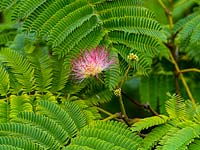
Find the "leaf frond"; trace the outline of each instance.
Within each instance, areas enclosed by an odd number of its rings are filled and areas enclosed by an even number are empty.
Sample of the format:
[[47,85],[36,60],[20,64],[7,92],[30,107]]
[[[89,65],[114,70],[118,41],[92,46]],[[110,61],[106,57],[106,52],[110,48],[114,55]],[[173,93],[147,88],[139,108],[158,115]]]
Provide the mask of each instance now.
[[166,100],[166,105],[165,105],[167,113],[169,114],[169,117],[175,119],[175,118],[177,119],[181,119],[179,120],[186,118],[186,107],[185,103],[184,103],[182,98],[178,95],[171,95],[167,94],[171,97],[170,98],[167,102]]
[[160,116],[155,116],[147,118],[142,119],[134,124],[132,125],[131,130],[134,131],[140,131],[144,129],[147,129],[154,126],[163,124],[167,122],[169,118],[167,116],[163,115],[158,115]]
[[34,77],[33,79],[34,70],[30,63],[28,61],[23,55],[18,52],[14,50],[12,50],[8,48],[2,48],[0,52],[1,59],[0,61],[4,62],[6,66],[11,67],[12,71],[16,77],[17,81],[22,85],[23,85],[23,90],[27,92],[31,92],[33,90],[34,86]]
[[[108,123],[110,122],[97,122],[97,125],[96,123],[90,124],[92,125],[87,126],[81,130],[79,135],[78,137],[73,139],[72,142],[72,146],[77,145],[83,147],[85,146],[91,148],[101,150],[99,149],[104,149],[104,147],[111,149],[128,149],[133,150],[139,148],[139,141],[141,140],[139,136],[132,134],[124,125],[120,125],[121,123],[114,122]],[[70,144],[69,148],[71,146]],[[114,132],[113,130],[114,128]]]

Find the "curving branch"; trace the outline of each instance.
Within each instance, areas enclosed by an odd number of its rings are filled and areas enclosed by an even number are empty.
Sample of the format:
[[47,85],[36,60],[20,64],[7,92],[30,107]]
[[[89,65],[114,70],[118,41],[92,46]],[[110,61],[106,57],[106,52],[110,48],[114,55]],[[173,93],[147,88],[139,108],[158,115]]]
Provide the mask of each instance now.
[[194,68],[187,68],[189,69],[184,69],[180,70],[180,73],[192,72],[196,72],[200,73],[200,69]]
[[150,105],[146,103],[147,104],[143,104],[139,103],[140,102],[129,97],[126,93],[122,92],[122,95],[126,97],[129,101],[136,105],[145,109],[149,111],[152,115],[157,116],[160,114],[154,110]]

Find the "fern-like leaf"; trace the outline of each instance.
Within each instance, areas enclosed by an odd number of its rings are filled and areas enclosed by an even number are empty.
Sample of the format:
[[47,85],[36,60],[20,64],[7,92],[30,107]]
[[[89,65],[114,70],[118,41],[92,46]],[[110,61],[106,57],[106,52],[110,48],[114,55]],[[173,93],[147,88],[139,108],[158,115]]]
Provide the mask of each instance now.
[[6,73],[6,71],[0,64],[0,82],[1,80],[0,85],[0,95],[4,96],[7,95],[8,91],[10,87],[9,75],[7,71]]
[[119,80],[120,76],[120,72],[119,67],[120,69],[119,63],[117,58],[117,54],[115,52],[115,61],[114,59],[115,63],[114,64],[110,66],[109,71],[108,69],[105,73],[105,84],[109,86],[108,87],[111,91],[115,89],[117,87]]
[[[165,102],[168,97],[166,94],[169,90],[170,91],[174,92],[172,88],[170,87],[174,87],[173,76],[171,72],[163,74],[164,73],[158,74],[151,74],[149,78],[145,77],[142,78],[140,84],[139,90],[140,94],[140,101],[143,103],[149,103],[152,108],[161,112],[161,113],[165,113]],[[166,86],[163,86],[164,85]]]
[[19,121],[23,123],[28,123],[34,125],[35,125],[39,128],[43,129],[44,130],[53,136],[54,136],[55,140],[59,142],[60,144],[67,143],[69,139],[68,133],[58,124],[53,120],[46,117],[42,115],[38,115],[32,112],[22,112],[18,114]]
[[157,52],[157,48],[159,45],[158,41],[155,41],[155,39],[151,37],[145,35],[129,33],[120,31],[113,31],[108,34],[110,40],[114,42],[112,43],[118,43],[126,45],[130,47],[139,51],[145,52],[152,55],[156,53]]
[[[85,125],[84,116],[78,111],[76,106],[75,106],[72,108],[70,113],[67,113],[68,110],[62,109],[58,106],[55,104],[51,103],[47,101],[40,101],[38,104],[37,108],[37,112],[41,114],[43,114],[54,120],[64,129],[65,129],[68,134],[70,138],[74,136],[76,134],[80,127],[84,126]],[[75,121],[72,119],[75,118]],[[79,120],[76,119],[79,118]],[[77,121],[79,122],[74,122]]]
[[[175,149],[180,150],[178,149],[183,148],[190,144],[193,140],[194,138],[198,137],[198,136],[200,133],[200,129],[199,125],[195,125],[192,127],[187,127],[180,130],[169,138],[170,139],[166,141],[165,145],[163,145],[163,150]],[[175,141],[177,142],[174,142]]]
[[7,29],[0,32],[0,45],[7,45],[7,42],[13,41],[15,36],[16,36],[16,31],[13,29],[9,30]]
[[59,59],[55,57],[53,58],[52,59],[52,66],[53,68],[52,73],[53,71],[52,79],[53,77],[52,84],[50,90],[50,91],[54,93],[59,91],[63,89],[64,88],[68,78],[70,70],[69,71],[69,67],[68,69],[66,65],[65,67],[64,61],[63,59],[57,60]]
[[167,94],[171,97],[170,98],[166,103],[165,108],[166,106],[166,110],[169,115],[170,118],[177,119],[181,119],[179,120],[186,118],[186,106],[181,97],[177,95],[170,95],[169,93]]
[[2,133],[5,137],[5,133],[7,135],[11,134],[17,136],[25,137],[31,140],[36,141],[41,144],[45,146],[47,148],[55,149],[59,149],[60,146],[58,142],[56,141],[55,141],[54,137],[49,134],[48,134],[44,131],[40,129],[26,124],[14,123],[3,123],[1,124],[0,125],[0,134],[2,137]]
[[12,95],[9,97],[10,103],[10,119],[13,120],[11,119],[16,119],[17,116],[19,112],[24,111],[31,111],[29,112],[33,111],[32,101],[30,97],[29,96],[25,94],[26,95],[20,96]]
[[36,50],[28,56],[29,61],[31,62],[34,68],[34,72],[35,78],[36,89],[40,92],[44,92],[48,91],[49,88],[51,88],[52,78],[53,80],[52,75],[53,75],[52,70],[51,61],[48,55],[48,53],[47,49],[42,49],[44,50],[37,49],[39,50]]
[[200,27],[199,21],[198,21],[200,18],[199,12],[199,7],[197,7],[196,11],[193,13],[189,15],[185,18],[181,19],[175,26],[176,27],[175,30],[180,30],[176,39],[178,46],[179,44],[180,50],[181,51],[186,52],[190,59],[194,61],[199,63],[199,58],[198,60],[199,52],[199,41],[200,35],[198,31],[199,31]]
[[28,139],[23,139],[18,137],[4,136],[0,136],[0,146],[6,145],[15,147],[16,148],[22,149],[33,150],[45,150],[45,147],[39,144],[35,143],[32,141]]
[[[91,103],[90,100],[83,100],[79,98],[76,96],[72,96],[68,99],[66,100],[69,101],[73,101],[73,103],[74,103],[79,106],[79,107],[85,115],[86,119],[86,123],[87,122],[89,123],[94,121],[95,120],[101,119],[101,116],[99,112],[98,113],[98,109],[94,106],[95,105]],[[64,98],[63,101],[66,101]]]
[[195,12],[182,19],[177,22],[176,23],[174,26],[174,33],[175,33],[182,29],[187,22],[189,22],[197,16],[198,16],[200,11],[199,10]]
[[8,48],[2,48],[0,52],[1,59],[0,61],[4,62],[7,66],[11,67],[12,71],[16,77],[17,81],[22,85],[23,85],[23,90],[27,92],[31,92],[33,90],[34,86],[34,80],[33,76],[34,70],[30,63],[29,63],[27,59],[18,52],[10,49]]
[[147,118],[142,119],[137,122],[134,124],[133,125],[131,128],[132,131],[140,131],[144,129],[147,129],[156,125],[160,125],[165,123],[167,122],[169,118],[167,116],[163,115],[158,115],[160,116],[155,116]]
[[4,10],[9,8],[16,3],[16,1],[10,0],[1,0],[0,5],[0,11],[4,11]]
[[92,123],[91,125],[87,126],[81,130],[79,136],[75,138],[72,140],[72,144],[69,147],[70,150],[71,148],[70,147],[76,147],[76,145],[77,145],[83,148],[86,147],[88,148],[101,150],[106,148],[109,149],[118,149],[122,150],[125,149],[134,150],[140,147],[139,143],[141,139],[138,136],[131,133],[130,130],[127,129],[127,127],[120,123],[114,122],[98,122],[96,123]]
[[79,130],[85,126],[86,124],[85,116],[83,115],[79,107],[77,107],[79,106],[71,102],[65,102],[64,107],[65,111],[67,112],[74,122],[76,126],[77,130]]
[[1,99],[0,102],[0,109],[1,107],[0,112],[0,123],[5,123],[9,122],[10,118],[9,117],[10,107],[9,107],[7,102],[5,100]]
[[9,150],[24,150],[20,148],[19,148],[9,145],[0,145],[0,150],[6,150],[4,149]]
[[144,149],[148,150],[149,148],[149,150],[156,145],[157,145],[158,141],[161,139],[162,139],[163,136],[166,135],[166,134],[171,127],[171,125],[166,124],[162,124],[164,125],[161,125],[152,130],[148,135],[147,133],[147,135],[144,139],[143,143],[145,143],[144,147],[143,145]]

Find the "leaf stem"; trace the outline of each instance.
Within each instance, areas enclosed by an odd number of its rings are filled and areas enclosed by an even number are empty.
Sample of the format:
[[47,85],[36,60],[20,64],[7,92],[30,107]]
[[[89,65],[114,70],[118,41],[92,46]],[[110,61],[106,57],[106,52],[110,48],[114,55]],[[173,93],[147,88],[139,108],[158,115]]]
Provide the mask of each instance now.
[[121,88],[127,77],[129,71],[131,67],[130,65],[129,65],[122,79],[120,84],[120,88]]
[[113,114],[99,107],[96,107],[96,109],[105,114],[110,116],[113,115]]
[[[119,102],[122,115],[122,119],[123,117],[127,123],[128,122],[128,118],[124,105],[122,98],[122,94],[120,92],[119,97]],[[128,73],[131,67],[132,66],[128,65],[128,68],[127,68],[125,73],[121,81],[120,85],[120,89],[121,89],[124,83],[125,82],[128,75]]]
[[114,113],[116,114],[111,115],[108,117],[104,119],[102,120],[105,121],[106,121],[117,118],[121,115],[118,113]]
[[124,104],[122,99],[122,95],[120,95],[119,98],[120,107],[122,114],[122,118],[124,118],[126,122],[128,122],[128,118],[127,114],[125,110]]
[[[113,114],[107,111],[107,110],[105,110],[99,107],[96,107],[97,110],[99,110],[101,112],[107,115],[110,117],[110,116],[114,116],[115,114]],[[117,117],[113,117],[112,119],[118,120],[117,121],[124,122],[123,120],[119,119]],[[117,113],[116,113],[117,114]],[[119,113],[118,114],[119,114]],[[119,116],[118,116],[119,117]]]
[[105,83],[102,79],[97,76],[96,77],[97,81],[98,79],[102,84],[106,84]]
[[141,118],[134,118],[129,121],[130,125],[131,125],[141,120]]

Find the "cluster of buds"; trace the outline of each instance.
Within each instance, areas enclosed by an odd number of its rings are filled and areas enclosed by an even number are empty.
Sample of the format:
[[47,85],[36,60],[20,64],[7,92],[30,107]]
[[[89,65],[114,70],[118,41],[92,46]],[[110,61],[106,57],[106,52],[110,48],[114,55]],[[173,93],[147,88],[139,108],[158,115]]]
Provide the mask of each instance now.
[[130,53],[127,57],[128,59],[132,61],[137,61],[135,62],[139,61],[139,59],[137,55],[132,53]]
[[121,88],[117,88],[119,89],[114,90],[114,94],[119,97],[120,95],[121,97]]

